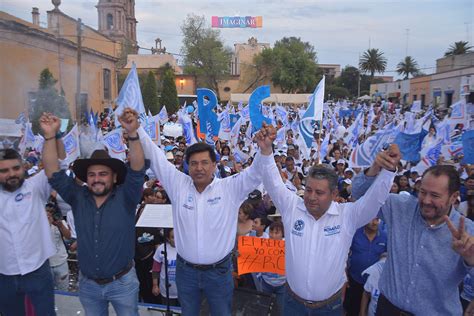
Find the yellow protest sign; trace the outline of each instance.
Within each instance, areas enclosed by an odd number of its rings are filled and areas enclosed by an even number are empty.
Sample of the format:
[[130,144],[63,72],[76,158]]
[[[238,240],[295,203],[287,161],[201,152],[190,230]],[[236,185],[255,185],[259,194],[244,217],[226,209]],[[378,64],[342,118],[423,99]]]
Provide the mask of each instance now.
[[244,236],[240,236],[238,239],[238,249],[239,255],[237,260],[238,266],[238,275],[255,272],[267,272],[285,275],[285,241],[281,240]]

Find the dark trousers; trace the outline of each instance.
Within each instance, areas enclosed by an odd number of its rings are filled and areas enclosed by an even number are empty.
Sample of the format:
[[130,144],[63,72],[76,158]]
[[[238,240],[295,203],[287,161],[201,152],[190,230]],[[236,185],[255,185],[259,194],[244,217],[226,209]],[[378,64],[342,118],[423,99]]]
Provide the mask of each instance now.
[[379,297],[377,304],[376,316],[414,316],[414,314],[404,311],[393,305],[382,293]]
[[348,278],[349,283],[347,284],[349,285],[346,289],[344,301],[343,305],[346,312],[348,316],[358,316],[359,314],[362,295],[364,291],[363,284],[360,284],[356,281],[350,276]]
[[47,259],[41,267],[34,271],[24,275],[6,275],[0,274],[0,314],[4,316],[21,316],[25,315],[25,295],[28,295],[33,305],[37,315],[45,316],[56,315],[54,305],[54,291],[53,280],[49,263]]
[[160,304],[160,299],[156,296],[153,295],[152,290],[153,283],[152,278],[152,274],[151,272],[153,264],[153,254],[145,260],[139,260],[135,259],[135,267],[137,275],[139,282],[139,297],[146,303],[156,304]]

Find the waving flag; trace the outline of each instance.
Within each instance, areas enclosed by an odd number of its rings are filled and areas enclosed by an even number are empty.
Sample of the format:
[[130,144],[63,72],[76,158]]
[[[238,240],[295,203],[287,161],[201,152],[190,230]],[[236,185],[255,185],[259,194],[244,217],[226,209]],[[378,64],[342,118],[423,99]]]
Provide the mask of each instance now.
[[218,135],[219,138],[225,140],[230,140],[231,126],[230,115],[228,109],[225,109],[223,112],[219,113],[218,118],[219,123],[220,121],[220,127]]
[[464,132],[462,136],[462,141],[464,153],[464,157],[463,162],[469,164],[473,164],[474,162],[474,130],[470,130],[465,132]]
[[427,169],[432,166],[436,165],[439,158],[442,152],[443,139],[438,139],[433,145],[423,148],[420,153],[421,159],[419,163],[414,167],[416,171],[420,174],[421,174]]
[[[327,155],[329,142],[330,135],[329,131],[326,131],[326,134],[321,145],[320,153],[320,157],[324,158]],[[322,160],[320,159],[319,159],[320,161]]]
[[239,138],[241,126],[242,126],[243,118],[241,117],[239,117],[237,121],[234,125],[231,130],[231,136],[230,136],[232,144],[235,146],[237,143]]
[[26,112],[21,112],[17,118],[15,120],[15,124],[20,124],[24,126],[22,127],[25,127],[27,122],[28,122],[28,119],[25,113]]
[[79,133],[77,123],[70,131],[69,133],[62,138],[63,143],[66,154],[66,158],[65,160],[69,164],[75,160],[80,157],[79,135]]
[[36,139],[34,133],[33,134],[31,123],[27,122],[25,126],[24,133],[19,145],[19,150],[20,154],[23,154],[28,147],[34,147],[34,146]]
[[167,110],[165,105],[164,104],[158,115],[159,119],[162,124],[167,122],[168,120],[168,115]]
[[414,134],[409,134],[401,132],[397,136],[394,141],[399,147],[402,155],[402,159],[411,162],[418,162],[420,159],[420,154],[421,146],[423,139],[427,133],[424,129],[420,133]]
[[286,110],[283,106],[279,105],[277,105],[276,108],[276,114],[277,118],[279,118],[282,122],[283,126],[287,126],[288,124],[288,114]]
[[370,167],[374,160],[377,154],[384,146],[386,144],[392,143],[398,132],[393,123],[389,123],[384,129],[379,130],[373,135],[367,138],[362,144],[358,144],[354,150],[352,151],[349,163],[351,167]]
[[103,143],[108,149],[109,154],[112,158],[116,158],[121,160],[124,161],[126,157],[126,152],[125,146],[122,140],[122,133],[121,129],[115,129],[103,137]]
[[116,101],[118,105],[117,109],[115,111],[115,123],[117,127],[121,125],[119,124],[118,118],[126,107],[130,107],[139,113],[140,117],[146,116],[145,109],[140,88],[136,67],[135,63],[132,63],[132,68],[127,76],[125,81],[121,89],[118,97]]
[[317,86],[313,94],[308,108],[301,119],[299,126],[300,134],[303,138],[305,144],[307,148],[311,148],[314,138],[314,130],[316,125],[316,121],[322,121],[323,107],[325,84],[325,75],[323,77]]
[[185,137],[187,145],[191,145],[198,142],[197,141],[196,136],[195,137],[192,121],[188,114],[184,111],[179,113],[179,122],[182,124],[183,128],[183,133]]
[[240,112],[241,116],[245,119],[243,120],[249,120],[250,118],[250,110],[248,105],[243,108],[242,109]]

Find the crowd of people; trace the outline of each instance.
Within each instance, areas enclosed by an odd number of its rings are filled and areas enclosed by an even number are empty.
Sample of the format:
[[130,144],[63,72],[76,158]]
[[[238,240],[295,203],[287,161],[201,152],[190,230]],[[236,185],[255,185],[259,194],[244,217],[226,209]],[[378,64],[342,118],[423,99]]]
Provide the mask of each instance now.
[[[158,147],[138,121],[138,113],[128,108],[119,118],[127,151],[126,163],[111,157],[105,149],[96,149],[90,157],[79,159],[69,166],[62,163],[65,153],[59,132],[60,122],[53,114],[45,114],[39,119],[45,142],[41,153],[31,151],[24,157],[13,149],[0,150],[0,202],[5,206],[0,214],[0,315],[24,315],[33,309],[36,315],[55,315],[53,290],[67,291],[69,284],[68,256],[76,253],[79,266],[79,299],[87,315],[107,315],[110,302],[118,315],[138,315],[138,302],[179,306],[183,315],[198,315],[205,297],[212,315],[231,315],[233,288],[242,287],[274,295],[276,308],[283,315],[447,315],[474,314],[470,303],[473,297],[474,237],[474,166],[461,163],[461,157],[440,157],[435,165],[422,172],[414,165],[402,160],[400,149],[393,144],[378,153],[369,169],[355,167],[349,162],[354,142],[361,143],[381,126],[380,121],[402,120],[398,107],[375,104],[373,118],[365,117],[355,140],[335,131],[338,123],[346,130],[358,119],[355,114],[315,128],[313,148],[305,155],[297,132],[291,125],[299,117],[298,108],[286,107],[289,123],[275,117],[276,127],[288,126],[281,141],[274,126],[264,123],[260,131],[249,139],[248,124],[241,125],[233,139],[190,144],[185,136],[173,137],[161,136]],[[263,272],[238,276],[236,242],[238,235],[285,240],[286,275]],[[154,227],[135,227],[147,204],[172,204],[174,229]],[[427,127],[426,145],[436,139],[436,124],[422,116],[414,122]],[[104,134],[114,129],[112,117],[104,113],[97,123]],[[167,262],[162,254],[166,244]],[[179,123],[179,115],[170,119]]]

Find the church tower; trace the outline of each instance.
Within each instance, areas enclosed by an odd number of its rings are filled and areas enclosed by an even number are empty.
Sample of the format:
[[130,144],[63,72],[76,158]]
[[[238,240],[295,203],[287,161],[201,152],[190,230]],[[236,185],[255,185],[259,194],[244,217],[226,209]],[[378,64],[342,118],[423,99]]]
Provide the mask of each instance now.
[[136,24],[138,23],[135,17],[135,0],[99,0],[99,1],[96,7],[98,11],[98,31],[114,40],[121,42],[128,39],[133,46],[135,54],[138,49],[136,37]]

